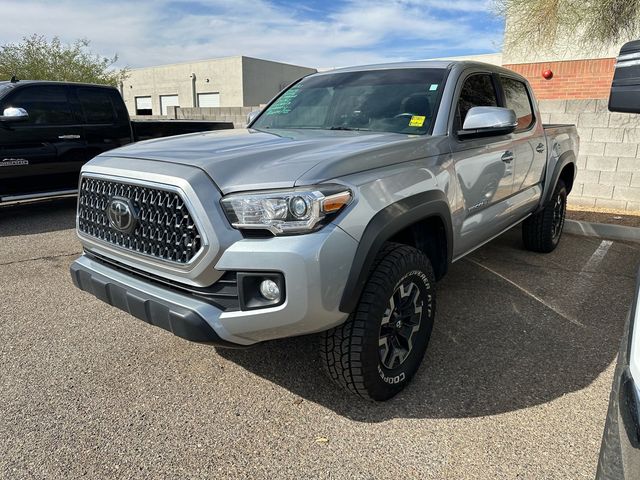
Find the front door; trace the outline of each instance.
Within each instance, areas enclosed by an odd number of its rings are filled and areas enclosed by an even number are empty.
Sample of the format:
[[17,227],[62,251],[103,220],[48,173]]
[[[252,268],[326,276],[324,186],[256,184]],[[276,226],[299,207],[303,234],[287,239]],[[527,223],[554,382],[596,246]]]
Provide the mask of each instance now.
[[18,88],[5,98],[0,106],[0,112],[9,107],[17,107],[24,108],[30,116],[26,121],[16,122],[0,122],[0,197],[77,189],[77,174],[86,156],[82,125],[73,113],[67,97],[67,87],[62,85],[28,85]]
[[491,73],[480,73],[470,74],[463,82],[455,106],[455,116],[452,130],[452,151],[456,174],[460,190],[458,194],[459,203],[462,207],[455,216],[454,221],[458,235],[455,244],[454,258],[459,256],[499,233],[506,227],[503,220],[508,206],[505,200],[513,194],[514,164],[511,135],[506,135],[483,138],[461,139],[455,133],[462,129],[467,113],[471,108],[479,106],[499,106],[495,77]]

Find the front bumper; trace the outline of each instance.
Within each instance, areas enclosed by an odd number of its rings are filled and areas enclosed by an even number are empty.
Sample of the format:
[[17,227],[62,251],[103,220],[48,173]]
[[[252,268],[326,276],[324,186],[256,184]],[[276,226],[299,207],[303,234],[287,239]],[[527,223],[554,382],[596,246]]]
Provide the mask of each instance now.
[[279,306],[243,311],[226,311],[182,290],[153,281],[143,276],[116,268],[84,254],[71,265],[71,275],[75,285],[111,305],[125,311],[142,320],[190,340],[228,346],[246,346],[267,340],[324,331],[343,322],[348,315],[339,310],[339,304],[357,245],[356,241],[335,225],[329,225],[314,234],[264,239],[242,239],[226,249],[215,266],[216,271],[282,272],[285,279],[286,289],[285,302]]
[[73,283],[78,288],[92,294],[99,299],[148,323],[164,329],[180,337],[193,341],[229,346],[238,345],[220,337],[205,319],[219,316],[220,311],[214,307],[203,302],[192,302],[187,298],[176,295],[173,291],[147,284],[107,267],[103,264],[84,255],[71,264],[70,270]]

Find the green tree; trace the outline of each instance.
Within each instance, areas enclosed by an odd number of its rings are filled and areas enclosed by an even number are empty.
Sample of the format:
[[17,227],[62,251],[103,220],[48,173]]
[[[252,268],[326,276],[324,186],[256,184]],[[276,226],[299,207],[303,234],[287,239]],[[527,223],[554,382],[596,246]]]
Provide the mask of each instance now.
[[551,46],[560,37],[570,38],[581,44],[592,45],[609,45],[621,43],[639,36],[640,16],[640,0],[494,0],[497,11],[508,19],[508,31],[512,41],[522,43],[526,41],[531,48]]
[[53,37],[50,42],[46,37],[34,34],[28,37],[24,37],[20,43],[12,43],[0,46],[0,80],[9,80],[14,74],[18,79],[39,80],[48,80],[104,84],[116,86],[128,76],[128,67],[118,69],[113,66],[118,60],[117,54],[109,58],[94,53],[89,50],[90,41],[81,38],[70,44],[65,44],[57,37]]

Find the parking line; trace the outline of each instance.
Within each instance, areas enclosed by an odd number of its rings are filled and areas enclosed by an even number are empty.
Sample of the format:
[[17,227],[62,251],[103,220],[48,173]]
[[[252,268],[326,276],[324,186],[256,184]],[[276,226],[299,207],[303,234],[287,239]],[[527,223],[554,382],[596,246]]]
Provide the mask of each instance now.
[[586,328],[586,326],[574,318],[563,312],[546,302],[542,299],[533,293],[527,290],[501,274],[475,260],[471,258],[467,258],[468,261],[492,273],[513,286],[538,302],[542,304],[560,316],[564,318],[573,324],[582,328]]
[[593,272],[606,255],[609,249],[612,245],[614,241],[607,240],[603,240],[599,246],[592,255],[588,261],[583,268],[581,272]]

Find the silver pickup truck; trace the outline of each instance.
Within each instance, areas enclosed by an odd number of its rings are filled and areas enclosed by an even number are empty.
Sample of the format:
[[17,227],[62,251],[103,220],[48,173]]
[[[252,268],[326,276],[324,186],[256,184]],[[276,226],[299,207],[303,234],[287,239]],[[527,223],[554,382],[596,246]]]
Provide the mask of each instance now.
[[446,274],[449,265],[514,226],[522,223],[524,248],[550,253],[561,239],[567,197],[575,181],[578,137],[574,126],[543,126],[531,88],[523,78],[506,69],[472,62],[418,62],[342,69],[308,76],[291,85],[250,121],[247,129],[194,134],[142,142],[101,154],[81,169],[76,227],[85,253],[70,266],[75,286],[140,319],[194,341],[238,348],[273,339],[320,332],[320,354],[329,376],[350,391],[365,398],[384,401],[400,391],[417,371],[429,342],[436,311],[436,282]]

